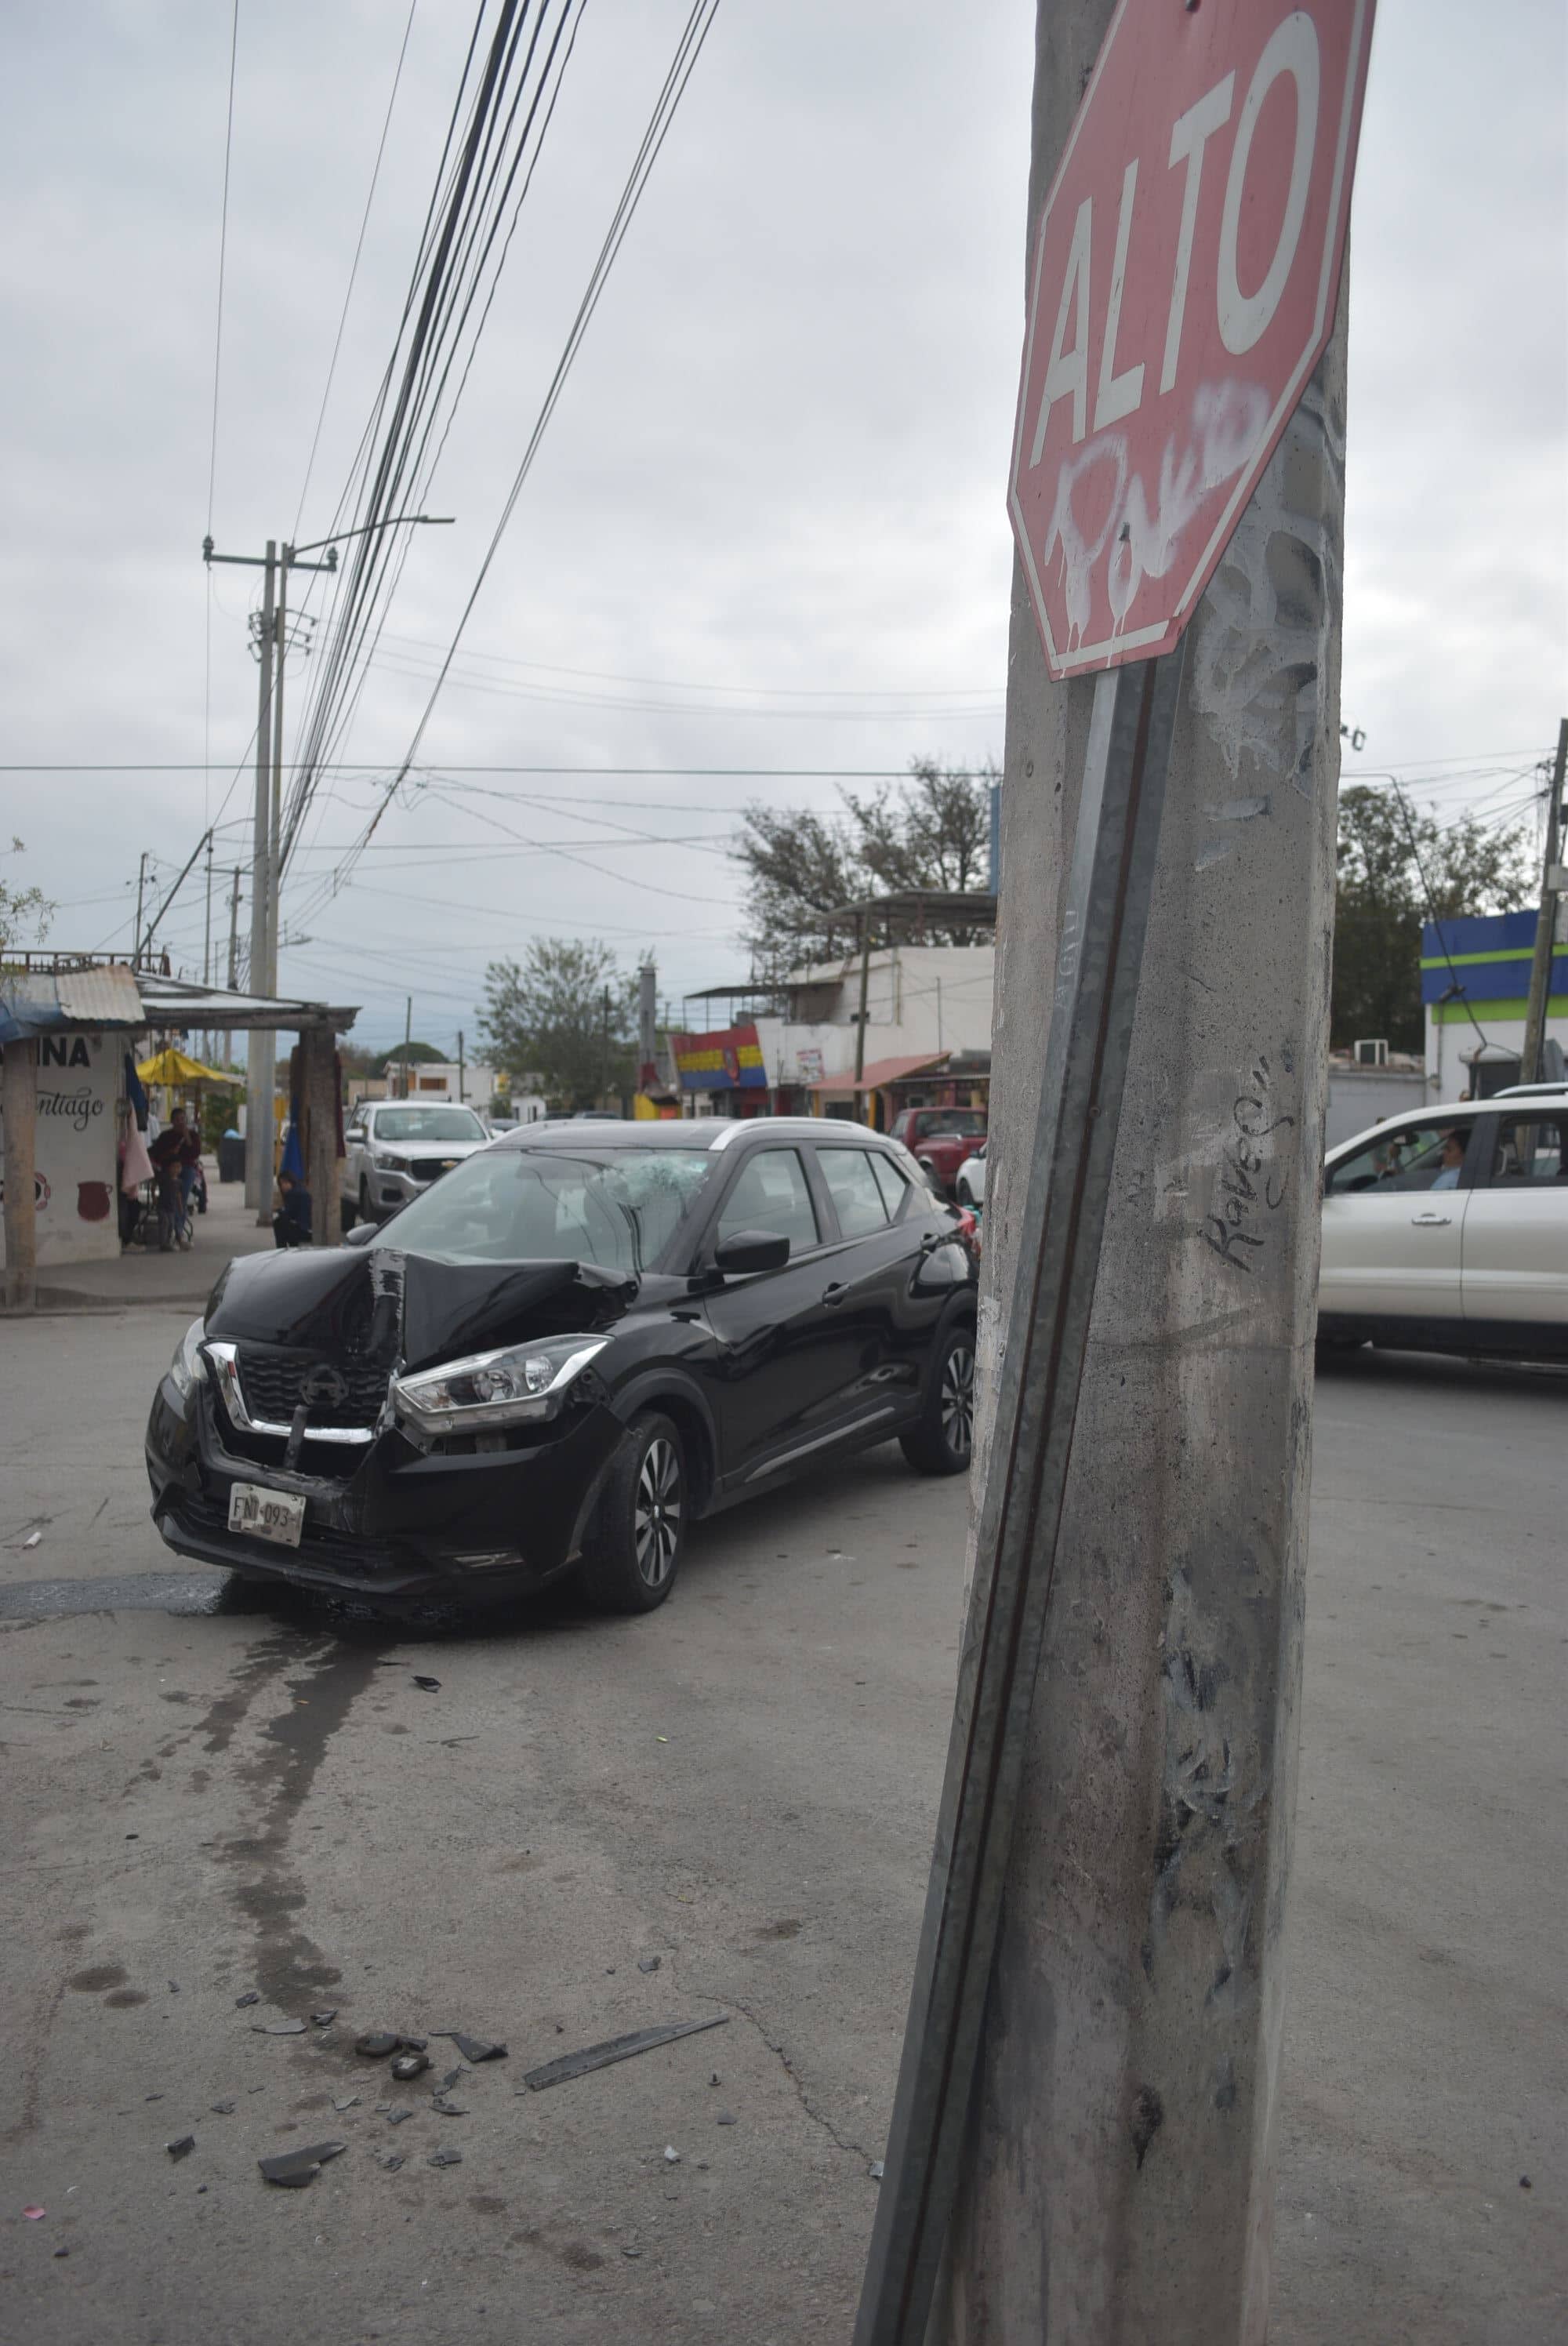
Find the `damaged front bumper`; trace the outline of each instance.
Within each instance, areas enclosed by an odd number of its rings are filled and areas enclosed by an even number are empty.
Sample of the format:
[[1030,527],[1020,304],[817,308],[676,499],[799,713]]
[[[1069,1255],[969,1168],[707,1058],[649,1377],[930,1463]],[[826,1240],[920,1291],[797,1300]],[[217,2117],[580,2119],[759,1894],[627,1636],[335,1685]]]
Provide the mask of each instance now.
[[[391,1424],[332,1474],[297,1471],[262,1455],[243,1454],[208,1381],[184,1397],[166,1375],[155,1398],[145,1440],[155,1523],[167,1544],[182,1555],[250,1576],[386,1603],[475,1600],[530,1592],[557,1577],[576,1559],[603,1479],[625,1431],[605,1402],[591,1401],[518,1445],[491,1450],[419,1450]],[[230,1494],[236,1484],[256,1484],[303,1497],[306,1515],[298,1548],[281,1546],[229,1528]]]

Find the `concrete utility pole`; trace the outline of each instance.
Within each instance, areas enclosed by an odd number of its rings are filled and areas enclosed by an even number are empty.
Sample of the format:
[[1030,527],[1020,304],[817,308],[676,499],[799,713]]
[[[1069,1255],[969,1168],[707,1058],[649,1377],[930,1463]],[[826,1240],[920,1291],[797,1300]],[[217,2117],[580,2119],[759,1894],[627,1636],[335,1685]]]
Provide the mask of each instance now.
[[459,1077],[459,1105],[465,1104],[465,1076],[464,1035],[463,1030],[458,1030],[456,1040],[457,1047],[457,1060]]
[[1560,721],[1559,738],[1550,788],[1542,894],[1535,937],[1521,1068],[1522,1082],[1540,1081],[1559,897],[1560,882],[1562,804],[1568,760],[1568,718]]
[[239,912],[241,880],[241,868],[237,866],[233,868],[230,905],[227,984],[229,992],[238,991],[239,951]]
[[[1346,292],[1336,330],[1188,629],[1143,967],[1037,1682],[957,2202],[929,2335],[933,2346],[1260,2346],[1268,2321],[1273,2157],[1283,2002],[1280,1946],[1295,1795],[1339,745]],[[1064,936],[1064,891],[1097,686],[1050,678],[1022,567],[1014,565],[1003,825],[1002,909],[975,1492],[984,1489],[1054,986],[1077,945]],[[1038,13],[1030,218],[1036,220],[1114,10],[1114,0],[1043,0]]]
[[411,1088],[409,1056],[412,1039],[412,995],[405,998],[405,1035],[402,1063],[402,1096],[405,1099],[410,1096]]
[[[258,634],[260,673],[254,803],[250,945],[249,987],[253,995],[270,992],[269,941],[273,880],[270,863],[271,722],[273,697],[272,668],[276,638],[276,541],[266,542],[262,606]],[[270,1218],[271,1209],[274,1076],[274,1038],[270,1031],[257,1030],[249,1035],[247,1052],[247,1132],[245,1201],[260,1222]]]

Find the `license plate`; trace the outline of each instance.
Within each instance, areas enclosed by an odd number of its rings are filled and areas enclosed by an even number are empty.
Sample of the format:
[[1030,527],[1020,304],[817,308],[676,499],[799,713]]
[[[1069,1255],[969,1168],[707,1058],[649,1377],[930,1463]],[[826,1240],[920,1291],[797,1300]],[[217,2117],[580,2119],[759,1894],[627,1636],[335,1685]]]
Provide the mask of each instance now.
[[278,1545],[298,1548],[306,1519],[304,1496],[287,1494],[248,1484],[238,1483],[231,1486],[228,1521],[230,1531],[242,1532]]

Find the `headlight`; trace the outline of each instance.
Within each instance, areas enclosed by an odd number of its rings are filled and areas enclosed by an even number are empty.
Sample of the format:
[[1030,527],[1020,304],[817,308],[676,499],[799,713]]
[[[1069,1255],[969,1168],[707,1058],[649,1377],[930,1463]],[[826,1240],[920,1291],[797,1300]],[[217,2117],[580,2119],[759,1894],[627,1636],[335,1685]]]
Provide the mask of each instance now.
[[469,1356],[394,1382],[392,1392],[395,1409],[431,1433],[511,1424],[554,1416],[567,1388],[610,1340],[603,1336],[570,1334]]
[[195,1383],[207,1376],[207,1364],[199,1349],[206,1323],[199,1319],[191,1323],[176,1350],[168,1372],[170,1380],[182,1397],[188,1395]]
[[404,1160],[399,1157],[389,1153],[378,1151],[372,1153],[372,1163],[378,1170],[401,1173],[406,1170]]

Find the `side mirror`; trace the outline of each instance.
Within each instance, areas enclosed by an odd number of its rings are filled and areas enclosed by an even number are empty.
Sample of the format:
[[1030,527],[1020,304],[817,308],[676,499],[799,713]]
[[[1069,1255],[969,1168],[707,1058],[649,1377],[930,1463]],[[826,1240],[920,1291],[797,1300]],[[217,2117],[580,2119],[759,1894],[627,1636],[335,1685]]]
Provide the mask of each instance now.
[[363,1144],[365,1134],[361,1127],[350,1127],[345,1133],[345,1145]]
[[787,1237],[755,1231],[742,1231],[720,1242],[715,1253],[716,1267],[723,1274],[742,1274],[769,1271],[785,1266],[789,1258],[790,1243]]
[[342,1244],[352,1247],[362,1247],[370,1243],[376,1232],[376,1224],[368,1221],[357,1223],[342,1239]]

